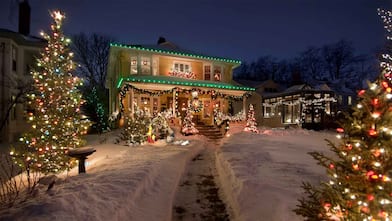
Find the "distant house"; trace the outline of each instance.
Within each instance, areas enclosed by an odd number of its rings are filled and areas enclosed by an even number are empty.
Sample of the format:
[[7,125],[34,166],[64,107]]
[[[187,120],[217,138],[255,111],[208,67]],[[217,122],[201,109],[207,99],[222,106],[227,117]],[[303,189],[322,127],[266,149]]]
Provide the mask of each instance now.
[[336,101],[334,92],[325,84],[315,87],[305,84],[291,86],[282,92],[272,93],[264,93],[262,96],[263,120],[263,125],[274,127],[283,127],[293,125],[298,126],[303,128],[318,129],[324,128],[326,126],[336,113]]
[[214,124],[214,108],[226,114],[230,112],[233,100],[246,100],[245,94],[254,91],[254,88],[238,85],[233,80],[233,69],[239,66],[241,62],[237,60],[201,54],[182,49],[161,37],[156,45],[128,45],[113,43],[110,46],[109,61],[106,86],[109,90],[109,107],[111,113],[120,113],[121,117],[135,112],[135,106],[148,110],[153,113],[169,110],[177,117],[184,117],[188,105],[192,109],[195,122],[210,125]]
[[329,84],[330,88],[334,91],[337,102],[337,112],[345,112],[350,111],[350,110],[357,102],[356,103],[357,96],[356,92],[338,83],[333,83],[335,84]]
[[[24,116],[25,105],[19,103],[15,105],[9,106],[16,97],[15,97],[19,92],[18,88],[22,82],[26,83],[30,77],[30,68],[36,63],[36,59],[39,55],[40,50],[44,48],[47,45],[45,40],[29,35],[30,11],[30,7],[27,1],[22,1],[20,4],[19,25],[19,32],[15,32],[7,29],[0,29],[0,118],[1,120],[5,119],[3,128],[0,132],[0,142],[10,142],[15,141],[22,132],[26,129],[27,125]],[[9,114],[7,118],[7,113]]]

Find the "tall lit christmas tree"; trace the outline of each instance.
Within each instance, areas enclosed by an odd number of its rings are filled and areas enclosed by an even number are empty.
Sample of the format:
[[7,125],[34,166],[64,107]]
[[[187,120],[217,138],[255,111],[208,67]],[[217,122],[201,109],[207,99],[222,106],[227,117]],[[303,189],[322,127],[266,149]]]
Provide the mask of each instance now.
[[255,133],[259,133],[259,130],[258,130],[256,121],[255,116],[255,112],[252,104],[250,104],[249,107],[247,118],[246,125],[244,129],[244,131],[252,132]]
[[51,29],[51,34],[41,33],[42,37],[46,39],[49,44],[44,49],[37,61],[37,68],[31,73],[34,81],[35,92],[29,95],[30,100],[29,105],[33,111],[28,114],[28,119],[32,127],[21,139],[24,151],[20,152],[17,150],[12,152],[16,159],[22,159],[21,164],[27,165],[28,169],[39,171],[45,174],[51,173],[55,173],[69,169],[72,165],[72,160],[67,154],[69,149],[80,147],[84,142],[81,136],[87,132],[90,122],[84,118],[80,111],[80,106],[83,102],[81,93],[76,88],[82,84],[81,79],[72,75],[75,65],[72,60],[73,54],[69,49],[70,40],[63,35],[62,28],[62,22],[65,17],[63,13],[59,11],[52,11],[51,15],[53,22],[50,27]]
[[[300,203],[295,211],[298,214],[304,216],[308,220],[391,220],[392,210],[392,104],[392,71],[391,66],[392,58],[389,54],[385,54],[381,63],[382,72],[374,83],[369,84],[369,89],[357,92],[359,99],[352,116],[347,119],[338,130],[341,141],[337,144],[329,142],[330,148],[336,155],[331,157],[319,152],[310,153],[318,162],[318,164],[326,168],[330,180],[316,187],[305,182],[304,187],[307,197],[300,199]],[[391,33],[391,12],[379,10],[380,15],[384,21],[386,29]]]

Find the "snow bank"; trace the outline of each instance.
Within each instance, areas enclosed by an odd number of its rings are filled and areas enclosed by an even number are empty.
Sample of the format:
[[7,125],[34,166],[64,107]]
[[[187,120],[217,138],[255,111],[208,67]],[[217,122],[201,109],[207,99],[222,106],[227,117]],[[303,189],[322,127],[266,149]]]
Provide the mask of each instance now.
[[192,141],[189,146],[167,146],[163,144],[150,145],[137,147],[128,147],[112,144],[100,144],[96,142],[93,146],[98,150],[87,161],[86,174],[76,176],[76,170],[71,171],[71,175],[57,182],[53,189],[45,193],[43,188],[37,197],[0,214],[0,220],[98,220],[170,220],[175,191],[186,164],[191,159],[202,149],[202,141]]
[[316,183],[325,178],[325,170],[321,167],[317,166],[316,161],[307,153],[315,150],[328,152],[329,148],[324,140],[326,138],[336,141],[335,134],[326,132],[318,132],[303,130],[261,130],[260,134],[235,131],[239,133],[226,139],[222,147],[216,154],[216,163],[219,176],[219,182],[223,191],[224,199],[230,206],[232,210],[230,215],[233,220],[249,221],[258,220],[279,220],[283,221],[290,220],[302,220],[292,211],[297,204],[297,200],[303,192],[301,187],[302,181],[308,181],[312,183]]

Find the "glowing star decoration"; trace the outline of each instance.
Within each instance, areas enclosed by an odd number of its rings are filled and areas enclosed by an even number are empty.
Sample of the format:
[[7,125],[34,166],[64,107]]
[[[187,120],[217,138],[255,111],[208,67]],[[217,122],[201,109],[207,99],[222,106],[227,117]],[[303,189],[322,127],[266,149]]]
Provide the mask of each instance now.
[[62,18],[65,18],[64,14],[63,14],[59,11],[54,11],[52,14],[52,18],[53,16],[55,20],[60,21],[64,19]]

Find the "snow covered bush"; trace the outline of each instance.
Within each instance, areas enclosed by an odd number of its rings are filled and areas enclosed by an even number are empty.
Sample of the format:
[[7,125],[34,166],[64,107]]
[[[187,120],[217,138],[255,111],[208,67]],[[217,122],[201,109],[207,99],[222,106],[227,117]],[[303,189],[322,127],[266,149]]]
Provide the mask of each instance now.
[[[192,117],[192,113],[190,109],[191,108],[187,108],[186,111],[186,115],[182,123],[182,127],[181,132],[185,135],[190,135],[199,133],[199,131],[195,128],[194,124],[195,125],[192,121],[193,115]],[[189,103],[188,106],[189,107]]]
[[123,141],[125,141],[127,145],[139,145],[145,142],[146,143],[148,130],[151,123],[151,116],[149,112],[147,111],[142,110],[136,107],[133,116],[125,116],[125,125],[122,132],[121,133],[119,138]]
[[153,134],[159,139],[164,139],[167,135],[169,131],[169,126],[167,121],[165,117],[160,113],[159,113],[152,119],[151,126],[152,124]]

